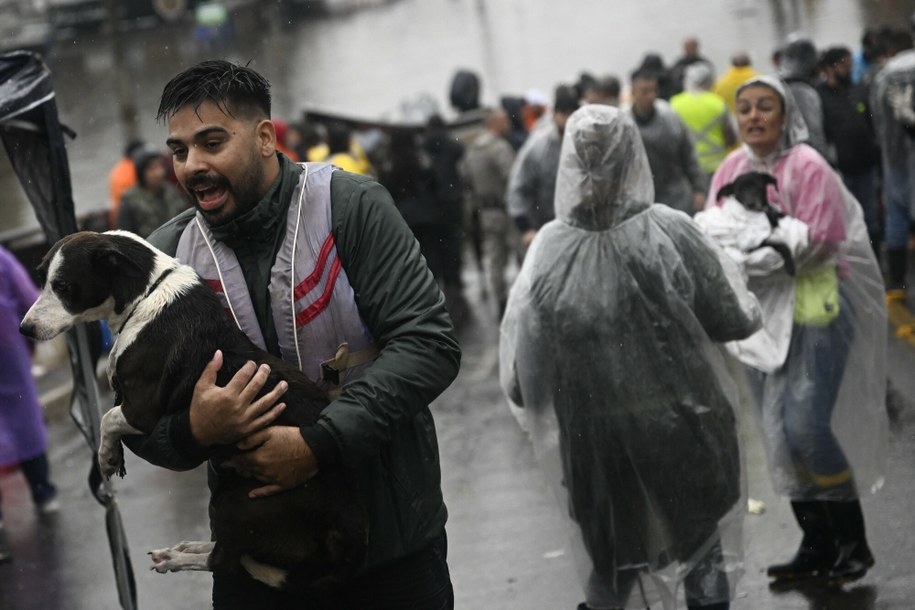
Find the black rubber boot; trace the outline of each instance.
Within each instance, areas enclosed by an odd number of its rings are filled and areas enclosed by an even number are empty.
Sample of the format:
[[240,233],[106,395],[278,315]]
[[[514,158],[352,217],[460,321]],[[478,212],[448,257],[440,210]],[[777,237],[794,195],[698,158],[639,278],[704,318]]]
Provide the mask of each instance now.
[[901,249],[887,249],[886,254],[887,272],[887,276],[886,290],[906,290],[907,258],[908,254],[905,248]]
[[824,502],[828,511],[837,535],[838,547],[838,556],[827,577],[830,584],[841,584],[860,579],[876,563],[866,540],[865,523],[859,500],[852,502]]
[[779,581],[825,577],[836,562],[838,553],[830,519],[822,501],[791,501],[791,507],[804,534],[801,544],[794,558],[786,563],[769,566],[767,573],[769,577]]

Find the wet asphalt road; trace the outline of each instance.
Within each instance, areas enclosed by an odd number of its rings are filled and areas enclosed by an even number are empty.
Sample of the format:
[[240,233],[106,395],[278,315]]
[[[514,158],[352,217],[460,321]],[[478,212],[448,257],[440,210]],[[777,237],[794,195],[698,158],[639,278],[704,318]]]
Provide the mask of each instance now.
[[[449,559],[459,609],[572,610],[581,599],[564,532],[557,526],[555,502],[541,479],[528,443],[503,403],[497,377],[497,329],[490,303],[478,301],[478,279],[470,274],[465,291],[471,306],[462,318],[463,364],[458,379],[433,405],[441,445],[444,491],[449,510]],[[862,499],[877,564],[864,579],[836,590],[823,588],[771,590],[764,566],[790,557],[801,538],[786,501],[773,495],[754,428],[745,429],[750,497],[765,501],[767,509],[763,515],[746,515],[746,573],[739,583],[734,610],[903,610],[915,609],[915,519],[910,508],[915,489],[915,409],[908,400],[895,400],[886,485],[878,494]],[[104,513],[85,485],[90,453],[69,417],[55,417],[50,422],[52,476],[60,488],[62,512],[50,518],[38,518],[33,511],[24,480],[17,472],[0,475],[7,538],[15,556],[14,562],[0,565],[0,610],[64,609],[87,610],[119,608],[104,528]],[[139,609],[209,608],[210,576],[204,573],[159,574],[149,571],[146,552],[184,539],[207,539],[205,472],[201,469],[179,474],[153,467],[127,453],[127,477],[116,484],[136,576]],[[889,348],[890,378],[901,396],[915,397],[915,346],[892,338]]]

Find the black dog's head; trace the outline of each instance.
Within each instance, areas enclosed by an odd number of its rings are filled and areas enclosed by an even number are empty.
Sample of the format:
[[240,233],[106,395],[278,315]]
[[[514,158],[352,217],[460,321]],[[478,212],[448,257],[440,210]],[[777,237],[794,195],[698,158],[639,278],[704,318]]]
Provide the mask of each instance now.
[[778,184],[776,178],[769,174],[758,172],[749,172],[739,176],[732,182],[720,188],[715,198],[719,200],[723,197],[732,196],[740,202],[747,210],[763,212],[770,208],[767,195],[767,188],[770,184],[777,188]]
[[42,288],[39,297],[24,317],[20,327],[22,333],[36,339],[50,339],[72,327],[77,323],[106,319],[113,314],[121,314],[127,305],[143,294],[149,282],[154,265],[155,251],[136,236],[125,232],[96,233],[92,232],[80,232],[63,237],[48,252],[37,269]]

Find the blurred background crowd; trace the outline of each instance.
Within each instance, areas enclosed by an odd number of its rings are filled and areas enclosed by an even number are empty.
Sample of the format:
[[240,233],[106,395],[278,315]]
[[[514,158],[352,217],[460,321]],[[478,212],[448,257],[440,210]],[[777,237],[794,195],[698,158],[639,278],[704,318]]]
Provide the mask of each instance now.
[[[463,266],[473,265],[487,277],[480,292],[493,297],[494,314],[502,314],[512,273],[538,228],[554,217],[552,198],[563,130],[568,116],[583,104],[604,104],[626,108],[638,126],[651,164],[656,201],[692,214],[706,206],[710,178],[727,154],[740,146],[735,120],[734,89],[757,74],[775,74],[788,85],[799,105],[810,133],[809,142],[835,169],[861,205],[874,251],[885,266],[890,295],[903,296],[911,220],[908,188],[887,192],[885,181],[902,171],[905,181],[911,170],[899,161],[899,130],[911,129],[896,109],[912,105],[911,86],[878,91],[875,84],[888,61],[913,53],[911,24],[890,24],[865,28],[859,39],[823,47],[802,33],[791,33],[764,60],[754,62],[748,52],[735,48],[728,65],[719,65],[704,56],[699,38],[685,37],[681,54],[667,64],[660,54],[648,51],[629,73],[595,73],[584,71],[546,92],[536,88],[499,97],[498,104],[481,104],[482,79],[477,72],[461,69],[453,74],[448,93],[452,111],[447,122],[434,104],[414,111],[411,121],[368,121],[326,111],[303,111],[299,117],[274,117],[282,153],[295,161],[325,161],[346,170],[375,177],[391,191],[456,312],[460,308]],[[109,207],[103,228],[123,228],[145,236],[187,204],[176,190],[165,148],[133,138],[109,174]]]

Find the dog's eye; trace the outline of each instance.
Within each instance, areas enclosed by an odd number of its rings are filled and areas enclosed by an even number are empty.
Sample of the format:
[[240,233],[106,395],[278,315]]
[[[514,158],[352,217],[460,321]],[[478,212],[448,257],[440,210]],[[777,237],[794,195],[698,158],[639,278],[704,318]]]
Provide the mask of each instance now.
[[60,279],[52,281],[52,289],[57,293],[61,295],[67,295],[71,294],[73,287],[71,283]]

